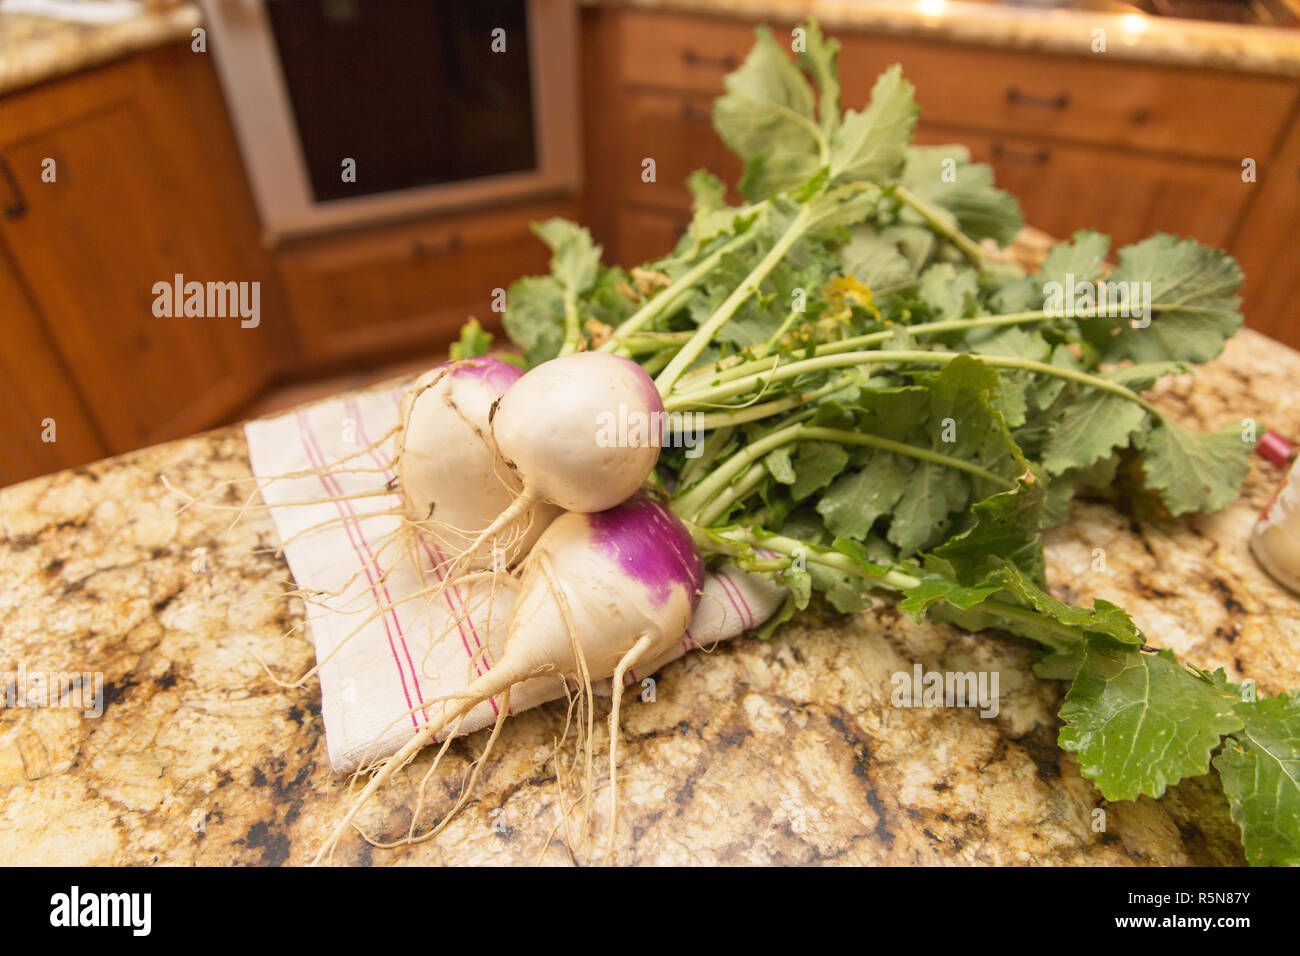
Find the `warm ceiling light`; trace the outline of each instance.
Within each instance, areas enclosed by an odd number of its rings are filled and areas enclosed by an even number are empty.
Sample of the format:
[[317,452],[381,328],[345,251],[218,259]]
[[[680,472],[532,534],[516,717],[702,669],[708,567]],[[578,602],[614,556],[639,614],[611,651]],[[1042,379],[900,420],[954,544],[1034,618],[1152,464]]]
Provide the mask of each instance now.
[[1141,33],[1145,31],[1147,27],[1147,19],[1143,15],[1135,13],[1122,15],[1121,20],[1122,29],[1126,32],[1131,33]]
[[920,12],[927,16],[940,16],[945,12],[946,0],[918,0],[917,7]]

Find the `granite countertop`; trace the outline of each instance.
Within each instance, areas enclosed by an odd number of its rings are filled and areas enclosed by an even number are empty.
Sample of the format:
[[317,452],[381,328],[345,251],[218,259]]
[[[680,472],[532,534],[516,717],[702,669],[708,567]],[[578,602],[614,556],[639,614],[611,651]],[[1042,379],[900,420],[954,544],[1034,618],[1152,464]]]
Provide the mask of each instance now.
[[[1300,77],[1300,29],[1245,26],[1160,17],[1135,18],[1082,10],[1026,9],[1023,5],[963,2],[959,0],[771,0],[581,0],[588,5],[602,3],[688,13],[791,21],[815,15],[827,29],[860,29],[883,33],[1053,53],[1091,54],[1094,29],[1106,29],[1109,56],[1127,60]],[[201,10],[192,0],[180,0],[174,8],[144,14],[112,25],[89,25],[24,14],[0,14],[0,95],[185,37],[202,22]]]
[[201,24],[202,16],[197,3],[183,1],[167,9],[147,9],[139,15],[111,24],[77,23],[39,15],[0,12],[0,95],[127,56],[132,53],[190,37],[193,30]]
[[1107,56],[1135,61],[1300,77],[1300,29],[1251,26],[1165,17],[1136,16],[1075,9],[1032,9],[1016,3],[976,3],[957,0],[694,0],[582,0],[589,5],[611,3],[646,9],[791,22],[812,16],[828,30],[856,29],[926,39],[944,40],[1029,51],[1086,55],[1093,54],[1093,30],[1106,30]]
[[[98,718],[67,707],[0,709],[0,864],[295,864],[308,862],[347,803],[347,781],[329,771],[315,680],[291,690],[268,679],[257,658],[284,675],[305,673],[315,658],[302,619],[269,517],[256,511],[232,528],[230,512],[178,508],[160,477],[191,491],[250,474],[242,428],[233,426],[3,489],[0,498],[0,672],[102,672],[104,711]],[[746,635],[707,653],[692,653],[659,672],[655,702],[625,701],[620,826],[623,863],[1154,864],[1240,863],[1235,832],[1213,784],[1203,778],[1174,787],[1163,799],[1107,805],[1054,742],[1061,686],[1032,677],[1030,650],[992,633],[971,634],[911,619],[884,604],[850,619],[808,618],[787,625],[768,643]],[[1300,685],[1300,600],[1271,582],[1247,553],[1246,533],[1282,475],[1259,459],[1239,500],[1217,515],[1174,521],[1138,520],[1103,502],[1077,501],[1069,523],[1049,534],[1050,579],[1057,595],[1078,602],[1100,596],[1123,605],[1154,640],[1202,667],[1224,667],[1235,681],[1251,676],[1267,694]],[[353,834],[340,847],[336,863],[570,863],[558,822],[553,746],[566,717],[562,701],[511,718],[471,802],[438,840],[398,850],[372,849]],[[1253,416],[1284,434],[1300,435],[1300,354],[1244,330],[1215,363],[1162,384],[1157,402],[1187,423],[1208,429]],[[974,711],[891,707],[891,675],[915,665],[931,670],[998,670],[1003,704],[996,719],[980,719]],[[428,753],[417,759],[359,818],[370,833],[391,838],[404,835]],[[430,811],[446,811],[461,773],[486,742],[486,730],[456,742],[430,794]],[[1095,548],[1106,550],[1106,572],[1091,571]],[[1091,829],[1096,807],[1107,811],[1106,832]]]

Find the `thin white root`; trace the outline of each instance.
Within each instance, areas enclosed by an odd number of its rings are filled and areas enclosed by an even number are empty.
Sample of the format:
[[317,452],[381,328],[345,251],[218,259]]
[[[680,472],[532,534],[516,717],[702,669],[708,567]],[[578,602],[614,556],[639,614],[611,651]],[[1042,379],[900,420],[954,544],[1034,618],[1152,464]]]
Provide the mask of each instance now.
[[457,561],[458,566],[463,560],[469,560],[485,542],[511,526],[539,503],[539,497],[527,487],[520,494],[508,508],[504,511],[486,528],[481,531],[470,545],[463,550]]
[[610,817],[608,831],[608,845],[604,865],[611,865],[616,859],[617,813],[617,751],[620,732],[620,713],[625,673],[643,657],[652,645],[651,635],[643,635],[623,657],[617,666],[612,678],[612,701],[609,722]]
[[407,742],[400,750],[385,761],[377,773],[373,775],[311,862],[313,866],[319,865],[327,856],[331,856],[334,848],[343,836],[362,807],[400,768],[404,766],[440,731],[453,721],[467,713],[485,698],[478,694],[470,695],[452,695],[449,699],[460,697],[466,698],[462,704],[438,721],[429,723]]

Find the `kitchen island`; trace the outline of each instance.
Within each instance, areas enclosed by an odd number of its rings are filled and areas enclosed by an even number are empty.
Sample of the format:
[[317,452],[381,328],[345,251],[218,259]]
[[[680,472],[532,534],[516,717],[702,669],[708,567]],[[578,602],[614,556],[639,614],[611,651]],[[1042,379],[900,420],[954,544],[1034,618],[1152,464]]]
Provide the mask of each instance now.
[[[315,680],[293,689],[270,680],[258,659],[286,678],[306,672],[315,657],[270,518],[255,509],[232,527],[233,511],[189,507],[162,483],[193,492],[250,475],[242,427],[232,426],[0,490],[0,672],[102,674],[102,711],[51,706],[0,709],[0,864],[301,864],[309,861],[347,804],[347,780],[329,771]],[[890,604],[847,619],[815,614],[785,625],[768,643],[746,635],[707,653],[693,652],[658,673],[653,703],[630,697],[624,704],[620,827],[622,863],[1098,864],[1238,864],[1243,857],[1214,778],[1185,781],[1160,799],[1107,804],[1055,742],[1061,685],[1033,677],[1031,649],[991,632],[968,634],[940,624],[915,624]],[[1249,557],[1246,534],[1283,473],[1257,458],[1241,498],[1216,515],[1164,521],[1137,518],[1108,502],[1076,500],[1068,523],[1048,534],[1049,579],[1057,596],[1077,603],[1103,597],[1128,609],[1153,643],[1270,693],[1300,685],[1300,599],[1277,586]],[[572,863],[557,804],[554,745],[566,718],[562,701],[508,720],[471,802],[437,840],[396,850],[371,848],[354,833],[339,847],[335,863]],[[1154,391],[1155,400],[1185,423],[1207,430],[1250,418],[1285,435],[1300,435],[1300,354],[1243,330],[1221,358]],[[891,677],[921,670],[998,672],[998,716],[982,720],[977,710],[893,706]],[[363,811],[358,821],[377,839],[402,837],[430,754],[425,753]],[[487,740],[486,730],[456,742],[429,792],[430,813],[451,807],[462,773]],[[236,508],[247,494],[238,483],[212,500]]]

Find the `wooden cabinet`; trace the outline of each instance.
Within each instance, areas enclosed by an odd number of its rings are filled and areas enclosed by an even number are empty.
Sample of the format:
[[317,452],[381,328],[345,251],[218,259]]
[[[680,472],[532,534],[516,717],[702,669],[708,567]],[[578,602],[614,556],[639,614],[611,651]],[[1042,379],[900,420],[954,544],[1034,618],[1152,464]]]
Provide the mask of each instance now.
[[[1143,64],[1093,56],[1056,56],[831,29],[842,45],[839,63],[845,106],[862,107],[877,75],[891,63],[901,63],[921,105],[920,144],[965,144],[977,160],[993,164],[998,184],[1017,196],[1030,223],[1060,237],[1086,227],[1109,233],[1117,246],[1163,231],[1237,251],[1248,274],[1246,322],[1300,346],[1300,331],[1274,318],[1297,295],[1281,276],[1300,270],[1300,253],[1281,242],[1283,222],[1298,234],[1289,203],[1296,202],[1294,169],[1276,172],[1275,145],[1288,131],[1300,92],[1294,80]],[[754,41],[753,23],[731,18],[600,7],[584,11],[584,40],[600,47],[585,79],[588,115],[600,120],[587,134],[624,143],[620,150],[592,156],[601,165],[590,179],[587,218],[608,247],[606,255],[628,266],[670,249],[690,204],[684,177],[702,165],[734,185],[741,168],[710,128],[710,101],[723,90],[723,77],[741,63]],[[1268,183],[1242,183],[1242,160],[1275,170]],[[640,174],[646,157],[656,159],[656,182],[645,183]],[[1300,146],[1292,129],[1289,149],[1298,154],[1280,166],[1300,164]],[[787,38],[791,23],[772,24],[779,41]],[[1237,229],[1249,206],[1252,226]]]
[[549,249],[530,231],[530,223],[556,216],[576,218],[578,211],[574,200],[551,200],[302,242],[279,252],[277,259],[303,358],[309,362],[382,354],[399,347],[450,341],[471,314],[489,326],[497,317],[491,310],[495,290],[507,288],[516,277],[549,271]]
[[28,477],[71,466],[105,455],[108,449],[91,422],[86,403],[25,292],[7,257],[0,251],[0,316],[5,344],[0,351],[0,378],[4,391],[4,405],[0,412],[0,487]]
[[1254,194],[1232,242],[1233,251],[1246,276],[1244,291],[1244,308],[1249,324],[1278,339],[1300,348],[1300,122],[1291,129],[1278,155],[1258,166],[1259,181],[1246,187]]
[[632,265],[662,257],[672,250],[690,222],[690,214],[683,210],[677,210],[627,206],[619,211],[616,223],[615,241],[620,253],[620,261]]
[[[221,421],[254,396],[270,375],[285,321],[268,263],[257,241],[256,226],[213,75],[206,59],[181,47],[140,57],[0,99],[0,153],[10,177],[7,215],[0,219],[0,238],[24,293],[65,373],[45,383],[50,394],[75,391],[102,443],[88,441],[73,459],[85,460],[198,431]],[[259,297],[258,327],[242,328],[240,316],[155,315],[155,284],[174,284],[177,275],[201,283],[244,283],[250,305],[255,286]],[[5,337],[5,359],[11,364],[24,362],[28,345]],[[5,328],[31,319],[5,310]],[[71,425],[59,438],[72,440]]]
[[1018,197],[1027,222],[1055,236],[1065,237],[1082,228],[1096,229],[1111,236],[1115,248],[1163,231],[1194,238],[1217,247],[1227,247],[1238,215],[1255,187],[1242,182],[1240,166],[1186,161],[1132,151],[924,125],[917,131],[916,142],[933,145],[960,144],[966,146],[975,160],[992,164],[997,185]]

